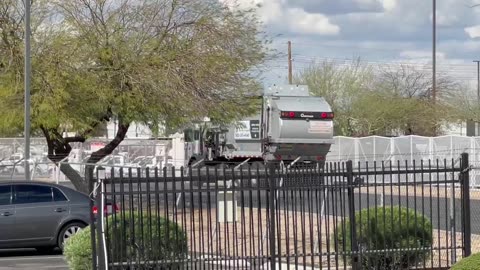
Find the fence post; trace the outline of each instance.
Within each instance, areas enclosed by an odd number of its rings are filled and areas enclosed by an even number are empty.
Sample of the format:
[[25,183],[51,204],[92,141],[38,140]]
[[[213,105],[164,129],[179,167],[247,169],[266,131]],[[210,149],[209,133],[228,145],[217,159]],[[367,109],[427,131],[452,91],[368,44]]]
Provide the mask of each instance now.
[[469,158],[468,153],[462,153],[461,158],[461,180],[463,199],[462,206],[463,227],[464,241],[463,245],[464,251],[464,256],[467,257],[471,255],[471,228],[470,205],[470,195],[469,191],[470,187],[469,170]]
[[97,167],[97,184],[98,184],[95,196],[95,201],[97,208],[96,230],[97,234],[97,262],[99,270],[107,270],[106,253],[106,245],[104,236],[105,230],[105,221],[104,184],[102,181],[105,179],[105,168],[101,167]]
[[354,183],[353,178],[354,180],[353,169],[353,164],[351,160],[346,162],[347,176],[347,190],[349,210],[350,228],[349,227],[351,238],[352,266],[352,270],[359,270],[358,247],[356,232],[355,206],[354,193]]
[[90,206],[89,204],[90,214],[90,232],[91,236],[92,256],[92,269],[95,270],[97,269],[97,252],[96,247],[95,224],[95,216],[93,212],[94,200],[94,190],[93,173],[94,167],[91,165],[86,165],[85,170],[85,179],[88,184],[89,189],[89,193],[90,201],[89,199]]
[[268,172],[269,182],[269,220],[270,218],[269,227],[269,234],[270,256],[270,270],[275,270],[277,261],[276,256],[276,249],[275,228],[276,224],[275,223],[275,196],[276,192],[275,189],[276,184],[275,173],[276,173],[275,169],[275,165],[272,161],[268,166],[269,174]]

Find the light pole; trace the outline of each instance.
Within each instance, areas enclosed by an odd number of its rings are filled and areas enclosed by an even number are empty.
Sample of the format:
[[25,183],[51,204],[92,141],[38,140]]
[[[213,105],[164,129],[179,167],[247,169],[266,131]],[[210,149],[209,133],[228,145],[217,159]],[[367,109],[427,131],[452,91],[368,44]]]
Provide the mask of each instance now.
[[[475,60],[472,62],[477,63],[477,105],[480,105],[480,62],[479,60]],[[477,125],[477,134],[475,135],[479,136],[480,134],[480,124],[477,120],[476,127]]]
[[472,62],[477,63],[477,100],[480,104],[480,60],[475,60]]
[[29,165],[30,157],[30,95],[31,73],[30,45],[31,29],[30,25],[31,7],[31,0],[25,0],[25,43],[24,76],[25,98],[24,105],[25,105],[24,128],[24,135],[25,143],[24,154],[25,172],[25,176],[26,180],[30,180],[30,163]]
[[434,105],[436,101],[436,49],[436,0],[432,0],[433,9],[432,22],[432,50],[432,98]]
[[289,84],[292,84],[292,79],[293,75],[292,74],[292,46],[291,41],[288,41],[288,78]]

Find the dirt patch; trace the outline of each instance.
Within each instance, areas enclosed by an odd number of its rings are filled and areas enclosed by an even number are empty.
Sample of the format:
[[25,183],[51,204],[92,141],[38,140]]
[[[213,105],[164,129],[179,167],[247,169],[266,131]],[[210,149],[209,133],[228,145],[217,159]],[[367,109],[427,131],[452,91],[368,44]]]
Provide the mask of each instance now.
[[[428,198],[451,198],[462,199],[462,194],[461,187],[457,186],[453,188],[450,187],[430,185],[416,185],[396,187],[389,187],[387,183],[385,187],[381,186],[375,187],[362,187],[354,191],[357,193],[367,194],[374,195],[372,194],[382,195],[380,194],[388,195],[392,195],[414,197],[414,196]],[[470,198],[476,200],[480,200],[480,189],[470,189]]]
[[[218,222],[222,215],[215,210],[188,210],[174,214],[170,213],[169,218],[179,223],[186,232],[189,240],[189,250],[193,259],[201,260],[206,257],[213,256],[218,259],[239,261],[251,263],[250,267],[263,264],[268,260],[270,252],[269,224],[270,220],[267,210],[255,208],[239,209],[236,213],[236,222]],[[275,220],[276,252],[284,263],[306,265],[321,268],[333,268],[343,266],[345,257],[335,252],[335,248],[331,240],[334,232],[341,229],[337,226],[343,220],[339,217],[322,217],[314,213],[306,213],[287,211],[280,211]],[[428,267],[445,267],[452,265],[452,260],[459,260],[462,256],[462,248],[463,239],[461,233],[452,233],[440,230],[434,230],[433,235],[434,239],[431,249],[432,256],[419,266]],[[480,236],[476,235],[472,237],[472,252],[480,251]]]

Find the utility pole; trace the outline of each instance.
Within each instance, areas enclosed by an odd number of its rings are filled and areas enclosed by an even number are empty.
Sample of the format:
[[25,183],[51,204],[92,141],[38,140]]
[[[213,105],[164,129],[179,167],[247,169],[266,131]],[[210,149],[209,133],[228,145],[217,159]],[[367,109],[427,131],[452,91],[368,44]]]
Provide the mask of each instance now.
[[[480,105],[480,60],[475,60],[472,62],[477,63],[477,105]],[[477,120],[476,127],[477,125],[477,134],[475,135],[479,136],[480,134],[480,124]]]
[[433,27],[432,31],[433,33],[432,48],[433,46],[432,55],[432,98],[434,105],[436,102],[436,52],[436,0],[432,0],[433,8],[433,14],[432,18],[433,24],[432,22]]
[[30,20],[31,12],[31,0],[25,0],[25,44],[24,75],[25,99],[24,103],[25,107],[24,126],[24,137],[25,141],[24,156],[25,180],[31,180],[30,173],[30,163],[29,165],[30,157],[30,95],[31,73],[30,42],[31,32]]
[[291,41],[288,41],[288,76],[289,84],[292,84],[292,79],[293,75],[292,74],[293,70],[292,65],[292,54],[291,45]]
[[480,105],[480,60],[475,60],[472,62],[477,63],[477,100]]

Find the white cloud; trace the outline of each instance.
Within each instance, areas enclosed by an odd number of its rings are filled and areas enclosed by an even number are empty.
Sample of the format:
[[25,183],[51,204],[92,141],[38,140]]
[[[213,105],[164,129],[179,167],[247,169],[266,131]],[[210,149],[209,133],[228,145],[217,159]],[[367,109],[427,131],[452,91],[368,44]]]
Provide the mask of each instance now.
[[437,11],[437,21],[436,21],[438,26],[449,26],[457,22],[458,21],[458,17],[454,14],[448,13],[438,13]]
[[[400,52],[400,57],[415,60],[424,60],[428,59],[431,60],[432,56],[432,51],[422,50],[408,50]],[[446,55],[444,52],[440,52],[436,52],[437,59],[446,59]]]
[[314,13],[307,13],[305,10],[297,8],[291,8],[286,11],[285,15],[289,18],[289,24],[290,31],[302,33],[307,34],[313,34],[334,35],[340,33],[340,27],[331,23],[328,18],[328,17],[322,14]]
[[385,11],[391,11],[395,8],[397,3],[396,4],[396,0],[380,0]]
[[[259,15],[267,24],[266,30],[274,35],[281,34],[273,40],[279,51],[286,51],[286,40],[292,41],[295,58],[294,69],[299,70],[309,64],[310,59],[321,57],[329,59],[361,58],[367,61],[382,61],[387,62],[396,61],[410,63],[425,63],[427,71],[431,64],[432,56],[431,49],[432,43],[431,36],[432,24],[431,20],[432,10],[432,1],[426,0],[218,0],[222,1],[237,1],[254,3],[264,5],[259,10]],[[480,7],[471,9],[469,5],[464,5],[457,0],[437,0],[437,56],[438,70],[447,72],[447,68],[456,72],[456,77],[460,80],[469,80],[471,76],[476,80],[476,65],[470,61],[479,57],[480,45]],[[284,56],[285,63],[278,70],[283,75],[287,64]],[[475,0],[464,0],[469,3]]]
[[[258,14],[261,20],[266,24],[274,22],[279,20],[283,14],[282,0],[238,0],[240,7],[245,8],[251,8],[257,6],[261,6],[258,10]],[[229,1],[227,0],[220,0],[223,1]]]
[[378,0],[353,0],[353,2],[354,2],[361,5],[368,6],[375,3]]
[[464,28],[465,32],[469,35],[470,38],[475,38],[480,37],[480,25],[475,25],[477,26],[468,27]]
[[[302,8],[292,7],[288,7],[285,0],[218,0],[221,2],[233,8],[251,8],[259,5],[258,11],[257,11],[260,18],[265,24],[272,25],[280,29],[287,29],[293,33],[321,35],[334,35],[340,33],[340,27],[330,22],[329,18],[325,15],[320,13],[311,13]],[[356,0],[359,1],[378,1],[376,0]]]
[[353,0],[351,4],[352,4],[361,8],[370,9],[374,9],[381,6],[386,11],[390,11],[396,7],[396,1],[398,0]]

